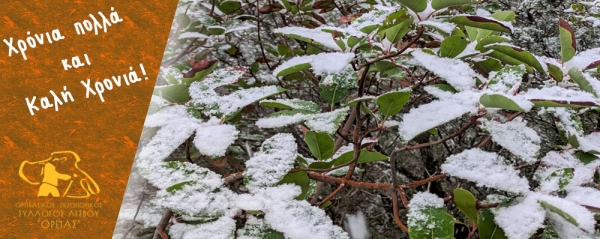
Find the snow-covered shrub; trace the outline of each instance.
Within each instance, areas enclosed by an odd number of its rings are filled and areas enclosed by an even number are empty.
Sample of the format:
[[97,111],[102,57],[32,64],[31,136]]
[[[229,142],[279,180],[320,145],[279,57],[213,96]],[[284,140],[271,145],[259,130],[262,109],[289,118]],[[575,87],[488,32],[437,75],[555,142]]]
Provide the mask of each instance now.
[[[520,239],[542,234],[547,238],[594,238],[599,236],[597,229],[600,198],[597,175],[600,164],[600,131],[584,127],[581,117],[598,116],[600,89],[598,72],[600,49],[578,49],[573,27],[566,19],[551,23],[559,30],[556,45],[560,47],[560,59],[539,56],[511,43],[515,14],[474,0],[312,1],[286,1],[201,0],[181,2],[168,45],[160,85],[156,87],[145,126],[156,132],[136,156],[139,172],[159,190],[152,203],[184,217],[176,224],[156,229],[174,238],[341,238],[378,236],[363,229],[365,217],[350,236],[322,210],[335,203],[345,188],[382,191],[389,195],[393,210],[387,212],[397,226],[411,238],[455,238],[455,224],[467,225],[468,237]],[[398,181],[396,164],[403,163],[392,155],[444,143],[449,154],[429,177],[407,183]],[[528,117],[548,116],[563,141],[542,151],[549,139]],[[436,181],[453,181],[474,183],[468,190],[456,186],[437,195],[420,186]],[[358,174],[373,169],[370,165],[388,168],[384,181],[364,181]],[[180,160],[172,160],[175,151],[182,148],[186,156]],[[469,145],[455,138],[468,134],[473,142]],[[322,185],[332,185],[334,190],[325,193]],[[406,215],[400,215],[400,208],[408,208]],[[441,130],[453,130],[442,137]],[[424,136],[428,142],[416,142]]]

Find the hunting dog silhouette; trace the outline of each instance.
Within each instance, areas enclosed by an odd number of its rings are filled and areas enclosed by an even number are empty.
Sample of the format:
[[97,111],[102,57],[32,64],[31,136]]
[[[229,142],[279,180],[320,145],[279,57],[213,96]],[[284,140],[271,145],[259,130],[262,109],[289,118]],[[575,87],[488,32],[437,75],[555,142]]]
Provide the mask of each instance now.
[[23,180],[32,185],[39,185],[38,197],[56,197],[79,198],[86,198],[99,193],[100,189],[95,180],[84,171],[78,167],[78,163],[82,160],[74,151],[58,151],[52,153],[50,158],[43,160],[31,162],[26,160],[21,163],[19,170],[19,175]]

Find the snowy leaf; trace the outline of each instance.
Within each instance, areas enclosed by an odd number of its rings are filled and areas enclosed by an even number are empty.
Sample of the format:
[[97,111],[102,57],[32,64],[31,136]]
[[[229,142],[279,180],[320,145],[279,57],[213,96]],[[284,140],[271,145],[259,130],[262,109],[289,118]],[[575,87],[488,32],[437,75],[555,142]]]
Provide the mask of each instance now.
[[592,206],[593,207],[600,208],[600,200],[598,200],[600,197],[600,190],[594,188],[586,187],[573,187],[571,188],[570,188],[567,195],[565,199],[569,200],[582,205]]
[[497,225],[503,229],[506,236],[511,239],[527,239],[539,228],[543,226],[546,212],[544,210],[537,201],[535,197],[526,197],[516,204],[511,206],[497,208],[494,212],[495,217],[494,219]]
[[[194,144],[201,154],[213,157],[224,156],[227,149],[236,140],[239,133],[234,126],[230,125],[221,125],[212,123],[214,124],[204,125],[197,129],[193,142]],[[220,137],[213,137],[217,135]]]
[[404,141],[410,140],[421,133],[425,132],[430,129],[446,123],[467,113],[477,112],[478,109],[477,104],[478,94],[470,91],[465,92],[461,92],[442,100],[437,100],[427,104],[422,105],[417,108],[411,109],[409,113],[403,115],[403,119],[399,127],[399,131],[400,135]]
[[302,41],[310,43],[315,43],[319,45],[325,46],[335,50],[342,50],[335,42],[331,34],[324,31],[320,28],[316,28],[312,29],[301,27],[284,27],[280,28],[274,30],[275,33],[280,33],[288,37]]
[[332,238],[341,239],[349,239],[348,235],[339,227],[333,224],[331,220],[325,213],[325,212],[317,207],[312,206],[305,200],[300,201],[292,199],[301,193],[297,185],[285,184],[279,186],[266,188],[257,192],[257,195],[265,201],[264,218],[271,227],[275,230],[283,233],[286,238],[295,239],[303,239],[307,238],[322,239],[328,239]]
[[553,86],[540,89],[529,89],[526,93],[522,94],[525,99],[530,100],[535,106],[540,107],[581,107],[598,106],[598,100],[591,94],[587,92],[579,91],[570,89],[566,89],[558,86]]
[[316,113],[320,111],[320,107],[315,103],[314,102],[297,99],[276,99],[274,100],[264,100],[260,101],[260,104],[264,106],[278,108],[289,109],[293,109],[304,110]]
[[168,231],[170,238],[177,239],[228,239],[233,238],[234,233],[236,225],[236,221],[228,217],[222,217],[217,220],[212,222],[196,225],[193,224],[177,223],[169,227],[169,231]]
[[[382,154],[378,152],[372,152],[367,150],[361,149],[359,157],[357,161],[357,164],[368,163],[372,162],[389,160],[389,157]],[[348,162],[352,161],[354,155],[354,151],[350,151],[342,154],[338,157],[334,157],[333,162],[333,166],[338,166]]]
[[314,56],[310,55],[306,56],[297,56],[283,63],[273,70],[273,73],[276,77],[283,76],[304,70],[309,69],[311,66],[310,62],[312,61]]
[[518,118],[511,121],[503,123],[492,121],[486,124],[484,128],[489,132],[492,137],[492,140],[508,150],[512,153],[522,158],[526,163],[532,163],[536,161],[541,147],[541,139],[536,131],[526,125],[526,122],[522,122],[522,118]]
[[348,108],[341,108],[333,111],[319,114],[307,115],[305,119],[306,119],[305,123],[307,127],[314,131],[319,132],[331,134],[335,134],[340,124],[344,119],[348,112]]
[[443,200],[435,195],[427,192],[419,192],[413,196],[409,204],[408,222],[409,234],[411,239],[431,238],[452,239],[454,235],[454,218],[445,211]]
[[234,92],[229,95],[220,97],[218,102],[219,106],[219,111],[224,114],[231,114],[242,108],[255,102],[268,97],[274,95],[284,92],[286,89],[274,86],[265,86],[263,87],[257,87],[239,90]]
[[555,213],[548,213],[547,217],[548,219],[548,224],[544,232],[543,238],[544,239],[554,239],[551,237],[544,237],[545,236],[551,236],[547,234],[546,235],[546,231],[550,231],[549,233],[554,235],[556,239],[566,238],[587,239],[597,239],[599,235],[598,235],[597,231],[594,236],[594,232],[585,232],[581,229],[569,222],[565,219],[559,215]]
[[599,96],[600,90],[600,81],[594,78],[588,74],[582,72],[578,69],[574,67],[569,70],[568,73],[572,80],[576,82],[580,87],[583,91],[588,92],[592,94],[597,97]]
[[573,188],[592,181],[596,168],[600,166],[600,160],[585,164],[575,157],[573,149],[562,152],[550,151],[541,160],[541,165],[545,165],[536,172],[536,177],[541,181],[549,177],[554,171],[565,168],[573,168],[573,177],[565,188],[567,191]]
[[553,196],[547,195],[541,195],[539,201],[542,206],[549,211],[550,211],[559,215],[574,225],[577,226],[586,231],[593,231],[595,222],[593,213],[581,206],[571,201],[561,198]]
[[519,176],[519,172],[506,163],[504,158],[495,153],[487,152],[477,149],[470,149],[458,154],[453,155],[447,158],[446,162],[441,166],[442,170],[452,176],[475,182],[479,186],[485,186],[514,193],[520,194],[529,192],[529,185],[528,180]]
[[[460,91],[466,91],[475,87],[475,78],[480,77],[468,64],[460,60],[455,59],[443,58],[428,54],[419,49],[414,50],[411,55],[424,67],[442,78],[456,89]],[[445,69],[452,68],[452,72]]]
[[521,83],[523,75],[526,73],[526,69],[524,65],[517,66],[511,66],[502,68],[498,73],[493,76],[491,80],[487,84],[487,89],[496,92],[500,92],[505,93],[514,92],[517,90]]
[[286,174],[278,183],[278,185],[289,183],[290,184],[294,184],[300,187],[301,187],[301,194],[296,197],[297,200],[303,200],[307,198],[307,196],[311,196],[308,193],[308,192],[310,188],[310,179],[306,171],[301,171],[297,172],[291,172]]
[[548,177],[544,180],[549,181],[557,180],[558,188],[561,190],[565,188],[570,182],[574,175],[573,172],[573,168],[564,168],[555,171],[548,176]]
[[297,145],[294,138],[291,134],[277,134],[272,137],[264,141],[261,147],[261,151],[254,154],[254,156],[246,162],[246,170],[244,173],[245,180],[247,181],[246,185],[251,192],[254,192],[260,189],[274,185],[285,176],[290,169],[291,169],[296,158],[297,150]]
[[259,238],[272,239],[284,239],[284,236],[280,232],[274,231],[264,219],[260,219],[254,216],[249,215],[244,226],[237,231],[238,239],[255,239]]

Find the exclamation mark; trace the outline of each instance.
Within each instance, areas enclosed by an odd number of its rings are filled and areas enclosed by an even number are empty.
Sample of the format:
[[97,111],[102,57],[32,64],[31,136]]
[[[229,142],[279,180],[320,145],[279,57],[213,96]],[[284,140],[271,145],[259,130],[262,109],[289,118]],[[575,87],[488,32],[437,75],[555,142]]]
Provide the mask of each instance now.
[[146,72],[142,63],[140,63],[140,67],[142,72],[145,77],[146,75],[145,80],[147,80],[148,79]]

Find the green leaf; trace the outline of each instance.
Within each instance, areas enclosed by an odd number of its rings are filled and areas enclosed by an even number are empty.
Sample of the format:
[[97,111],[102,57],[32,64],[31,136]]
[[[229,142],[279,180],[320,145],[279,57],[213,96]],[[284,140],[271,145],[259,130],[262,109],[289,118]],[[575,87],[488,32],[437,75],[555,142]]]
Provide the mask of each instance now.
[[594,79],[590,79],[583,74],[578,68],[574,67],[568,71],[568,75],[579,85],[582,90],[590,93],[597,97],[598,97],[598,92],[595,91],[592,85],[589,80],[596,80]]
[[511,40],[504,37],[498,36],[489,36],[479,40],[475,48],[476,50],[484,52],[486,48],[486,46],[492,44],[497,43],[508,42]]
[[395,0],[415,12],[420,12],[424,11],[427,7],[427,0]]
[[181,103],[186,102],[190,100],[189,89],[189,85],[183,84],[179,85],[171,85],[163,87],[156,87],[154,90],[153,94],[159,96],[160,96],[164,99],[172,103]]
[[215,68],[217,67],[218,63],[218,61],[215,61],[211,66],[206,69],[203,70],[198,72],[191,78],[182,78],[182,83],[190,85],[188,84],[190,84],[196,81],[201,81],[207,76],[211,73],[212,73]]
[[595,102],[576,102],[572,101],[568,102],[564,101],[558,101],[539,99],[532,99],[530,100],[534,105],[534,107],[542,107],[546,108],[551,107],[562,107],[575,108],[584,107],[597,106]]
[[511,46],[505,45],[494,45],[486,47],[495,50],[513,58],[526,64],[534,68],[540,72],[545,74],[544,68],[542,66],[536,58],[529,52],[519,48]]
[[513,33],[512,32],[511,28],[498,21],[478,16],[457,16],[450,19],[449,21],[454,23],[461,24],[467,26],[476,28],[489,30],[509,33]]
[[241,3],[237,1],[224,1],[219,5],[216,7],[222,12],[226,14],[230,14],[235,12],[241,8]]
[[481,70],[489,74],[489,73],[493,71],[497,71],[501,69],[502,67],[502,65],[498,60],[494,59],[490,59],[486,60],[477,62],[474,62],[474,65]]
[[561,49],[561,58],[563,63],[567,62],[574,57],[577,50],[575,36],[573,30],[569,24],[561,18],[559,20],[559,30]]
[[376,97],[372,96],[364,96],[366,97],[356,98],[346,102],[342,107],[353,106],[354,108],[358,102],[362,102],[376,99]]
[[[454,218],[446,212],[445,208],[436,208],[429,206],[423,208],[419,208],[418,214],[425,218],[425,220],[422,218],[418,218],[421,220],[413,219],[409,218],[409,235],[410,239],[423,239],[427,238],[446,239],[453,239],[454,235]],[[416,209],[411,208],[412,211]]]
[[524,110],[516,103],[512,100],[503,95],[497,94],[485,94],[480,97],[480,103],[486,107],[491,108],[498,108],[508,110],[518,111],[523,112]]
[[478,3],[478,1],[476,0],[432,0],[431,3],[432,8],[436,10],[439,10],[447,7],[459,5],[469,4]]
[[[379,161],[384,161],[389,159],[389,157],[382,154],[378,152],[373,152],[363,149],[360,152],[360,153],[359,157],[357,161],[357,164],[368,163]],[[341,155],[337,158],[333,160],[333,166],[337,166],[352,161],[354,151],[350,151]]]
[[549,181],[550,181],[555,178],[558,178],[558,183],[560,191],[561,190],[569,184],[572,179],[574,175],[574,169],[572,168],[563,168],[553,172],[544,180]]
[[332,162],[314,162],[309,165],[308,168],[321,169],[328,169],[332,167],[333,166]]
[[552,224],[548,224],[547,222],[545,229],[544,227],[544,231],[542,235],[542,239],[561,239],[561,238],[557,233],[554,228]]
[[476,206],[477,201],[473,194],[466,190],[461,188],[453,189],[452,195],[452,199],[454,203],[461,212],[466,215],[469,220],[474,224],[477,224],[478,220],[478,210]]
[[550,76],[555,80],[559,82],[563,80],[563,73],[561,68],[553,64],[547,63],[548,71]]
[[464,51],[468,44],[468,42],[464,37],[458,36],[450,36],[443,40],[441,44],[439,53],[441,57],[453,58],[460,54],[460,53]]
[[458,91],[450,85],[446,84],[433,84],[435,85],[430,85],[437,88],[443,91],[454,93],[457,93]]
[[478,227],[479,237],[482,239],[507,239],[507,238],[502,228],[497,225],[494,220],[494,216],[489,209],[482,209],[478,217]]
[[311,66],[311,64],[309,63],[303,63],[295,65],[289,67],[282,70],[277,73],[276,77],[284,76],[292,73],[299,72],[303,70],[309,69]]
[[196,183],[195,181],[186,181],[178,183],[166,188],[165,190],[170,193],[173,193],[177,191],[182,190],[184,186],[188,185],[192,185]]
[[288,184],[295,184],[301,187],[301,194],[295,198],[298,200],[302,200],[306,198],[309,188],[310,183],[310,179],[306,171],[301,171],[297,172],[287,173],[278,183],[278,185],[290,183]]
[[515,13],[516,12],[508,10],[510,11],[498,11],[491,14],[491,17],[497,20],[502,21],[509,21],[511,22],[515,20]]
[[412,23],[413,22],[412,18],[408,18],[408,19],[401,22],[385,30],[386,34],[386,39],[392,43],[396,43],[402,40],[402,39],[405,35],[410,29],[409,27]]
[[402,108],[407,102],[410,98],[411,92],[406,90],[400,91],[389,92],[381,95],[377,98],[376,103],[379,107],[379,111],[384,117],[388,117],[392,115],[398,114]]
[[304,140],[307,144],[313,156],[320,160],[328,159],[333,155],[334,145],[334,140],[328,135],[324,133],[319,133],[312,131],[308,131],[305,136]]
[[593,154],[581,151],[579,151],[575,153],[575,157],[585,165],[586,165],[598,159],[598,157]]
[[562,217],[569,222],[576,226],[580,226],[579,225],[575,219],[576,218],[574,218],[566,212],[551,204],[544,201],[539,201],[542,207],[555,213]]
[[224,27],[218,26],[211,26],[207,27],[207,29],[211,34],[216,35],[222,35],[224,34],[226,29]]

